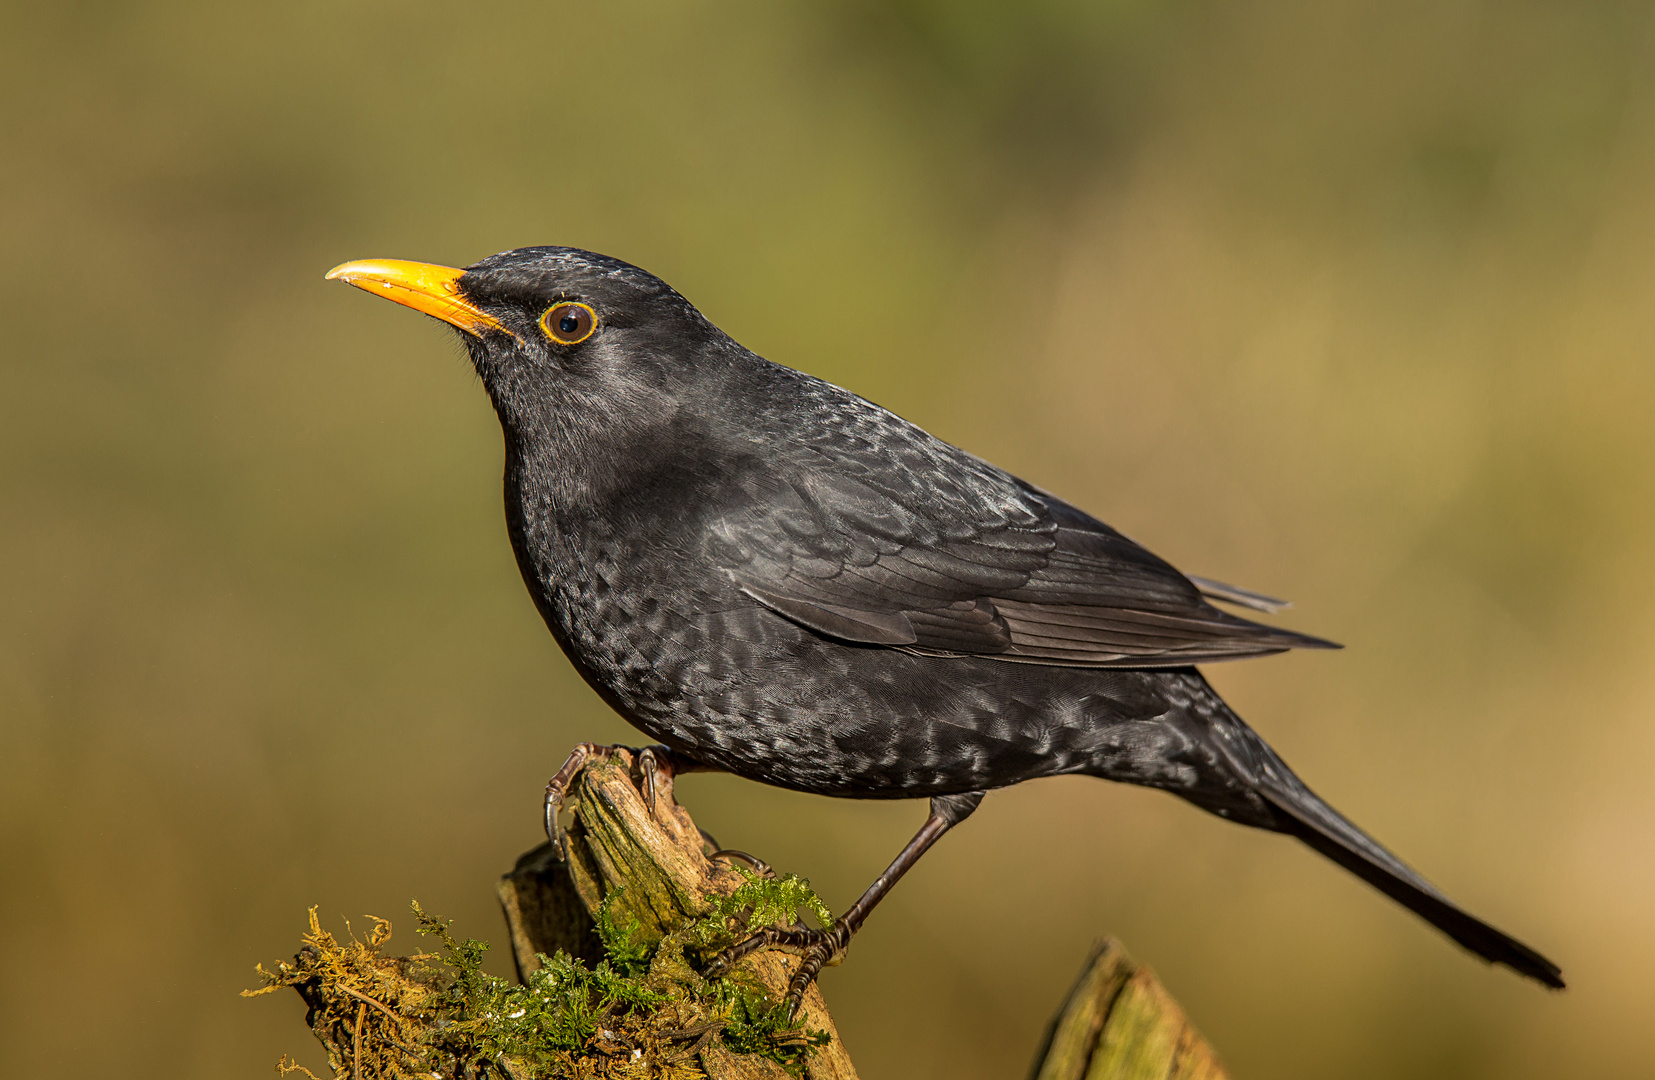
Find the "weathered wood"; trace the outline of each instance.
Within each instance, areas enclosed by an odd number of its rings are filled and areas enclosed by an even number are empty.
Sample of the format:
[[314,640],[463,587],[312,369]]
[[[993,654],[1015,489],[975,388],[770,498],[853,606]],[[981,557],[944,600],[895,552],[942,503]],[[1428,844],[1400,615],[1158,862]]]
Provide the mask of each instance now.
[[521,856],[511,872],[500,879],[496,890],[506,916],[519,982],[540,966],[539,955],[553,955],[560,950],[587,963],[597,963],[604,955],[593,917],[582,900],[569,873],[549,842]]
[[[525,855],[498,886],[520,976],[539,968],[538,954],[550,955],[560,948],[576,956],[601,956],[593,924],[600,905],[608,898],[612,917],[636,919],[642,940],[654,941],[708,910],[708,894],[729,895],[746,879],[727,863],[707,859],[702,836],[687,812],[676,803],[670,778],[657,778],[654,811],[646,804],[632,775],[633,759],[624,749],[611,758],[589,762],[573,779],[566,802],[574,817],[568,833],[568,862],[557,862],[548,844]],[[805,1027],[827,1032],[831,1041],[810,1055],[806,1073],[811,1080],[854,1080],[856,1074],[817,986],[806,993],[798,1019]],[[778,1080],[788,1075],[780,1065],[762,1058],[730,1053],[713,1041],[699,1053],[702,1067],[713,1080]],[[778,998],[785,994],[797,960],[779,952],[763,951],[741,963]]]
[[1113,938],[1098,944],[1054,1021],[1034,1067],[1033,1080],[1227,1080],[1228,1076],[1209,1047],[1149,968],[1137,965]]
[[[728,894],[744,880],[733,868],[706,858],[702,837],[688,813],[674,800],[670,778],[658,781],[656,807],[651,814],[631,774],[632,758],[623,751],[607,761],[593,761],[575,777],[567,800],[574,819],[569,831],[568,863],[555,860],[549,844],[527,853],[501,882],[500,892],[520,973],[533,971],[538,954],[563,950],[589,959],[602,954],[592,922],[599,905],[610,896],[613,912],[636,919],[646,939],[655,939],[706,911],[708,893]],[[1228,1080],[1216,1056],[1148,968],[1137,965],[1117,942],[1108,939],[1095,948],[1052,1025],[1035,1067],[1033,1080]],[[818,989],[810,988],[800,1018],[810,1027],[831,1032],[833,1042],[810,1057],[809,1077],[855,1077]],[[784,1069],[766,1059],[734,1054],[713,1043],[698,1058],[714,1080],[755,1080],[786,1077]],[[745,961],[756,976],[778,996],[784,992],[796,961],[784,954],[763,951]]]
[[[294,988],[309,1006],[307,1021],[326,1050],[334,1080],[482,1080],[484,1076],[689,1080],[786,1080],[802,1067],[805,1080],[855,1080],[856,1074],[818,988],[809,987],[795,1028],[778,1029],[776,1013],[758,1004],[755,981],[779,1001],[799,961],[787,952],[759,951],[738,962],[734,983],[706,984],[686,958],[686,948],[702,949],[735,908],[767,895],[765,919],[810,894],[795,878],[755,882],[723,860],[709,859],[700,830],[674,798],[670,777],[657,777],[653,809],[639,792],[631,754],[623,751],[588,763],[573,779],[567,801],[573,817],[563,860],[548,843],[524,855],[497,886],[522,987],[480,972],[483,943],[461,941],[415,905],[421,932],[437,937],[442,953],[396,957],[381,951],[391,936],[390,921],[374,918],[366,936],[338,938],[321,927],[313,908],[303,946],[293,961],[258,971],[265,986],[249,996]],[[1216,1057],[1149,969],[1138,965],[1112,940],[1098,945],[1050,1027],[1032,1080],[1228,1080]],[[552,973],[539,974],[543,957],[561,952],[592,966],[558,959]],[[603,1012],[581,1016],[594,1003],[594,980],[603,981]],[[825,1033],[828,1041],[809,1050],[812,1032]],[[283,1058],[283,1075],[303,1069]],[[722,902],[745,884],[741,899]],[[717,909],[717,920],[696,922]]]
[[[498,885],[522,988],[480,972],[482,943],[458,941],[442,922],[414,908],[422,930],[440,939],[443,955],[384,956],[391,923],[377,918],[366,936],[338,939],[320,926],[313,908],[304,946],[292,962],[259,972],[266,985],[252,995],[293,987],[307,1003],[311,1028],[326,1049],[335,1080],[480,1080],[482,1076],[783,1080],[800,1067],[810,1080],[855,1080],[856,1073],[816,986],[805,995],[797,1029],[776,1030],[773,1011],[757,1013],[765,1027],[754,1029],[749,994],[755,981],[774,999],[783,997],[798,960],[785,952],[761,951],[742,959],[735,972],[738,997],[711,1007],[700,977],[686,963],[685,946],[758,895],[809,896],[794,879],[752,883],[733,904],[720,904],[750,879],[722,860],[709,859],[700,830],[674,798],[670,777],[656,777],[653,807],[639,793],[629,752],[591,762],[573,778],[567,803],[574,814],[562,860],[548,843],[524,855]],[[1096,948],[1050,1028],[1033,1073],[1034,1080],[1227,1080],[1215,1056],[1154,976],[1111,940]],[[606,957],[620,968],[587,969],[561,959],[551,974],[540,976],[541,958],[562,952],[595,965]],[[594,979],[607,980],[605,1012],[582,1020]],[[826,1034],[826,1042],[804,1053],[812,1031]],[[718,908],[717,921],[696,922]],[[301,1070],[283,1059],[283,1073]]]

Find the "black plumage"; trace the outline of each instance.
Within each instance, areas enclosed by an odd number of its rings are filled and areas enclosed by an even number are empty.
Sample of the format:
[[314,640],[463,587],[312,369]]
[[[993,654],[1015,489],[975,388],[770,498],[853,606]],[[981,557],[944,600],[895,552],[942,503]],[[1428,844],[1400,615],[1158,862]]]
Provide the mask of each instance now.
[[331,274],[456,324],[506,434],[505,501],[510,538],[527,587],[554,636],[589,683],[632,724],[662,743],[677,766],[713,768],[801,791],[857,798],[933,798],[926,829],[836,927],[825,933],[773,932],[751,943],[795,944],[805,952],[795,994],[837,953],[895,879],[988,790],[1043,776],[1077,773],[1161,788],[1235,822],[1293,834],[1431,921],[1475,953],[1555,987],[1563,984],[1556,964],[1462,911],[1311,792],[1210,687],[1193,664],[1330,644],[1217,609],[1210,598],[1268,611],[1280,603],[1221,583],[1189,578],[1106,524],[843,389],[760,358],[728,337],[660,279],[621,261],[570,248],[540,247],[502,253],[462,270],[386,261],[345,264]]

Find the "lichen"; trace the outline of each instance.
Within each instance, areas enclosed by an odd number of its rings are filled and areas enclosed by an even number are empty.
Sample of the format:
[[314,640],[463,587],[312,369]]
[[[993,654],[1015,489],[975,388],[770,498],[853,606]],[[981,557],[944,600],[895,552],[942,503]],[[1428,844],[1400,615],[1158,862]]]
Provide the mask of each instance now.
[[[592,967],[559,951],[518,984],[482,971],[486,942],[455,937],[447,924],[412,905],[419,933],[434,939],[439,951],[395,958],[381,954],[392,933],[391,922],[378,917],[362,939],[347,931],[343,941],[321,927],[313,907],[300,951],[291,963],[256,968],[265,985],[246,997],[294,987],[309,1006],[307,1021],[326,1049],[335,1080],[477,1080],[492,1075],[512,1080],[578,1078],[687,1080],[706,1076],[704,1051],[715,1042],[731,1053],[763,1057],[802,1077],[807,1056],[829,1036],[790,1023],[785,1008],[759,980],[740,966],[728,975],[709,979],[704,971],[716,952],[761,926],[794,923],[802,909],[825,926],[832,917],[806,881],[793,875],[771,878],[750,875],[730,896],[708,896],[708,913],[649,943],[612,892],[596,914],[605,957]],[[277,1071],[309,1073],[284,1057]]]

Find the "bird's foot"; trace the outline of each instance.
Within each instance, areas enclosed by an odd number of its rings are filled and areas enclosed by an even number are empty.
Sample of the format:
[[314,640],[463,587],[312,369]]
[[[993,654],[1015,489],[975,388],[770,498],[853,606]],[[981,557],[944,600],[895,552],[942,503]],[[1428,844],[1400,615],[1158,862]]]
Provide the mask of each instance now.
[[546,785],[543,808],[545,832],[560,861],[567,861],[567,838],[560,822],[559,817],[568,789],[574,777],[589,761],[606,759],[614,755],[618,747],[582,742],[576,746]]
[[659,789],[664,782],[668,783],[681,772],[692,771],[700,767],[662,744],[631,751],[641,782],[640,791],[651,814],[655,814]]
[[827,929],[808,929],[799,925],[788,928],[768,927],[720,953],[709,966],[708,972],[715,977],[726,973],[741,959],[763,949],[776,948],[800,954],[801,961],[791,980],[784,1000],[789,1021],[795,1018],[801,1006],[803,997],[823,967],[838,965],[843,959],[854,930],[841,918]]
[[773,868],[761,859],[747,852],[737,849],[720,848],[710,835],[703,832],[704,838],[710,841],[713,849],[705,856],[710,860],[718,859],[745,862],[756,876],[765,879],[774,879],[776,874]]
[[593,760],[607,760],[624,750],[632,757],[640,779],[640,791],[651,813],[655,811],[659,789],[679,772],[692,770],[696,766],[664,746],[653,746],[640,749],[622,746],[584,743],[577,745],[546,785],[543,806],[545,832],[560,860],[567,861],[567,837],[559,818],[569,787],[580,770]]

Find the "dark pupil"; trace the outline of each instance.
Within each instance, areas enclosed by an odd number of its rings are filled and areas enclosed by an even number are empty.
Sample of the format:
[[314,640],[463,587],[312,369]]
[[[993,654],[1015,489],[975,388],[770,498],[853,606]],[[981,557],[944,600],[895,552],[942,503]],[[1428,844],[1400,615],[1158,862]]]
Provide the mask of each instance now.
[[558,325],[560,332],[567,334],[573,334],[579,327],[580,321],[575,313],[571,311],[563,314],[559,320]]

